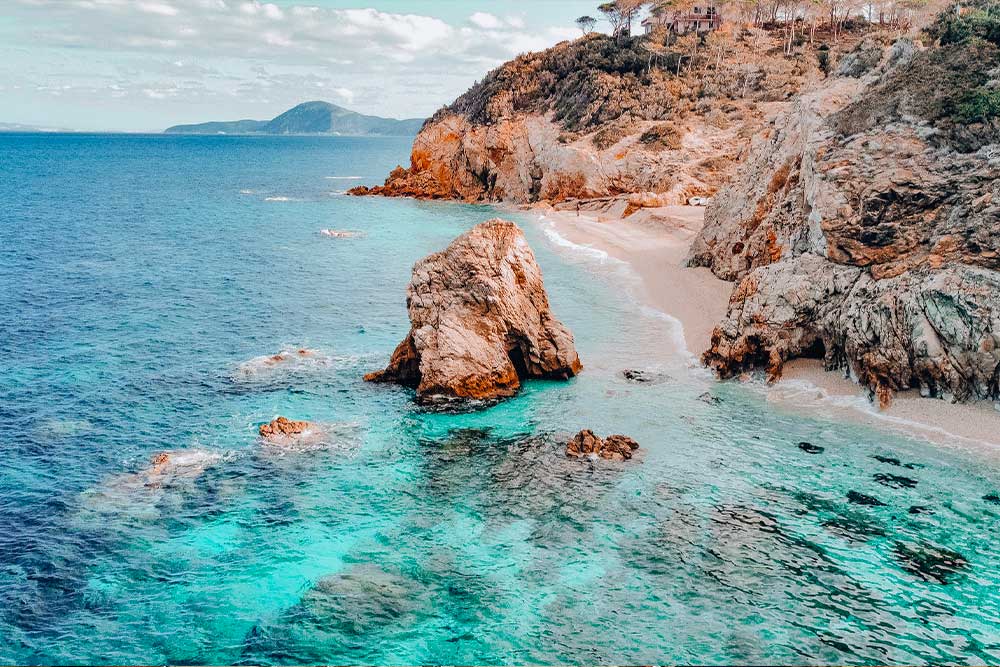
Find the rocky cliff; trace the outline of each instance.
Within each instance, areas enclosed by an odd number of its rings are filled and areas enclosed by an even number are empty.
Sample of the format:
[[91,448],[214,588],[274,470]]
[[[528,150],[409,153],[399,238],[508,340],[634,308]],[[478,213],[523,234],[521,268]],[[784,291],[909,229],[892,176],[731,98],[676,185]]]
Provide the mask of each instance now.
[[775,378],[786,360],[802,356],[823,358],[828,369],[843,369],[886,402],[894,390],[917,388],[925,395],[956,399],[997,398],[1000,375],[1000,82],[1000,51],[994,42],[966,34],[954,39],[931,34],[942,42],[925,49],[903,40],[882,52],[875,44],[863,44],[855,58],[843,60],[839,76],[803,96],[758,137],[732,182],[717,195],[706,213],[706,225],[693,246],[691,264],[707,266],[721,278],[737,281],[726,318],[715,331],[704,360],[725,377],[761,365]]
[[431,403],[457,399],[489,400],[511,396],[520,388],[521,381],[528,378],[569,379],[582,369],[570,331],[551,314],[540,270],[521,230],[512,222],[496,219],[481,223],[452,242],[444,251],[430,255],[416,263],[406,297],[412,329],[394,352],[387,369],[366,375],[366,381],[391,382],[416,388],[418,402]]
[[815,68],[813,57],[759,57],[749,63],[751,52],[770,50],[780,39],[762,31],[755,37],[715,34],[694,54],[679,44],[669,47],[649,36],[620,42],[598,33],[539,52],[523,55],[488,74],[480,83],[429,119],[414,142],[409,167],[394,170],[383,186],[354,188],[351,193],[440,199],[522,203],[613,196],[625,193],[656,193],[659,205],[685,203],[689,197],[711,195],[727,178],[751,135],[777,107],[791,97]]

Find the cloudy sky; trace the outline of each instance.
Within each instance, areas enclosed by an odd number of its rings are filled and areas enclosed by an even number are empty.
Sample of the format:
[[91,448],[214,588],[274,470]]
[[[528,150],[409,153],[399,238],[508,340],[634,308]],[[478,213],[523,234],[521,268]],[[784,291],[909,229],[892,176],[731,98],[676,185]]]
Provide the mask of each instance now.
[[326,100],[366,113],[395,117],[423,117],[458,95],[490,69],[521,52],[541,49],[579,34],[572,21],[583,13],[595,14],[593,0],[272,0],[0,0],[0,121],[84,130],[156,131],[177,123],[246,118],[269,118],[304,100]]

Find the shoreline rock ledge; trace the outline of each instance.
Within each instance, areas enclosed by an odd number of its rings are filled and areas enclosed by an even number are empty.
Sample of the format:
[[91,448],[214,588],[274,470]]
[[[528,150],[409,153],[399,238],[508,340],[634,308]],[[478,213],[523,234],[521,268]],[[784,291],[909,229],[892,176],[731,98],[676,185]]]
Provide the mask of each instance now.
[[538,263],[520,228],[509,220],[493,219],[480,224],[455,239],[444,251],[434,253],[416,262],[407,291],[407,305],[412,330],[396,348],[386,369],[365,375],[365,381],[395,383],[417,389],[417,403],[428,404],[458,399],[491,400],[513,396],[526,378],[567,380],[582,369],[571,332],[551,314]]

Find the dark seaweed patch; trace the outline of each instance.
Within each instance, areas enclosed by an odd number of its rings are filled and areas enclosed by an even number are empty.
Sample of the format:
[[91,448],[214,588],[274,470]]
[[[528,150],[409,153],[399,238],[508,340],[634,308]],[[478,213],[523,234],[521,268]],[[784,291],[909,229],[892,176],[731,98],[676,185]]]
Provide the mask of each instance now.
[[798,448],[803,451],[810,454],[819,454],[823,452],[825,448],[821,446],[815,445],[811,443],[803,441],[798,443]]
[[901,462],[901,460],[895,457],[884,456],[880,455],[873,455],[872,458],[882,463],[904,468],[909,469],[914,469],[922,466],[918,464]]
[[893,551],[896,558],[904,570],[925,581],[947,584],[962,570],[968,566],[968,561],[961,554],[943,547],[927,544],[910,544],[896,541]]
[[851,490],[848,492],[847,497],[848,501],[853,504],[868,506],[886,506],[886,504],[874,497]]
[[878,483],[891,488],[915,488],[918,481],[908,477],[895,475],[886,473],[877,473],[873,475],[873,479]]

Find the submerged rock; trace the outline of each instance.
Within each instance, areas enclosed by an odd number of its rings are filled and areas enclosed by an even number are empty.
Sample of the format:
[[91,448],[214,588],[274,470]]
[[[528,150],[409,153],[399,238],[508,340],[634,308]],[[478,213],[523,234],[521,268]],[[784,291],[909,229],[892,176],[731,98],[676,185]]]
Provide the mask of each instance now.
[[570,331],[551,314],[539,267],[520,229],[512,222],[494,219],[478,225],[455,240],[442,252],[434,253],[416,263],[406,297],[412,329],[395,350],[386,369],[365,375],[367,381],[396,383],[416,388],[418,402],[431,403],[453,399],[489,400],[513,396],[526,378],[569,379],[582,369]]
[[634,451],[639,448],[638,443],[630,437],[618,434],[611,435],[604,439],[597,436],[590,429],[584,429],[575,435],[566,445],[566,455],[574,457],[586,457],[595,456],[605,459],[621,461],[631,459]]
[[874,497],[851,490],[847,493],[847,498],[850,503],[867,506],[886,506],[885,503]]
[[917,480],[903,476],[884,473],[877,473],[873,475],[873,479],[878,483],[891,488],[915,488],[917,484]]
[[993,492],[983,496],[983,500],[984,500],[990,503],[1000,505],[1000,494]]
[[709,405],[719,405],[722,401],[720,398],[713,395],[709,392],[703,392],[697,399]]
[[932,581],[947,585],[964,569],[968,566],[968,561],[964,556],[952,550],[929,544],[912,544],[897,542],[894,547],[893,552],[903,569],[925,581]]
[[639,369],[625,369],[622,373],[623,377],[630,382],[646,384],[658,384],[672,380],[671,376],[661,372]]
[[798,443],[798,448],[803,451],[810,454],[818,454],[824,452],[825,448],[821,446],[815,445],[811,443],[803,441]]
[[936,513],[932,508],[925,506],[914,505],[909,507],[908,513],[912,515],[918,515],[923,514],[932,515]]
[[899,467],[910,469],[914,469],[922,466],[912,463],[903,463],[898,458],[879,455],[873,455],[872,458],[882,463]]

